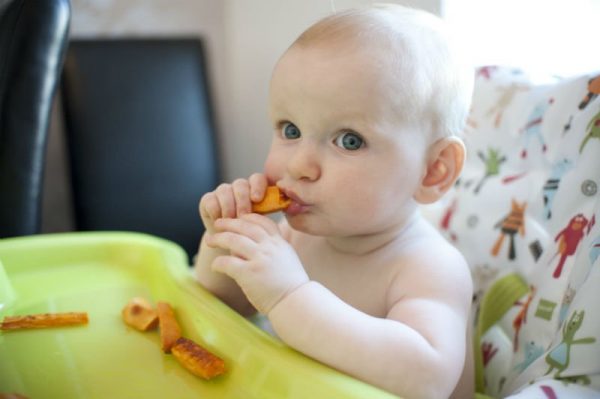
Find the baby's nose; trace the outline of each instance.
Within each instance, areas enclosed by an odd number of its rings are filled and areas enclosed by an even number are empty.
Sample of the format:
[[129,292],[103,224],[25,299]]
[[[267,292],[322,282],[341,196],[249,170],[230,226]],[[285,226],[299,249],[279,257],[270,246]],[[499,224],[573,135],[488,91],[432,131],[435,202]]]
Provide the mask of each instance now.
[[321,173],[321,169],[318,148],[310,143],[302,143],[288,160],[287,165],[288,172],[293,179],[300,180],[304,180],[313,181],[319,179]]

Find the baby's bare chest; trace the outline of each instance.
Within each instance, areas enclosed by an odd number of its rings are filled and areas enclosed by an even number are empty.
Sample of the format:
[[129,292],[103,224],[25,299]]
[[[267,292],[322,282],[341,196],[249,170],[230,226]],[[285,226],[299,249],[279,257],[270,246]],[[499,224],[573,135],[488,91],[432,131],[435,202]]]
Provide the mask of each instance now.
[[375,254],[360,257],[342,254],[338,254],[318,246],[307,245],[296,250],[310,279],[320,283],[345,302],[357,309],[376,317],[385,317],[388,311],[387,297],[390,284],[396,273],[396,264],[385,257],[380,257]]

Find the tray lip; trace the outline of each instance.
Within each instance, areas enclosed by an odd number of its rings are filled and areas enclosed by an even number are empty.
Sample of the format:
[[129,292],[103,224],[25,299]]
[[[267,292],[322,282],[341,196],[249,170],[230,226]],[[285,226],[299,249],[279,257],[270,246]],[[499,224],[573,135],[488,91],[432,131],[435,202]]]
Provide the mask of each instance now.
[[102,241],[106,242],[127,240],[130,241],[146,242],[166,248],[184,255],[183,259],[187,259],[185,252],[181,246],[173,241],[147,233],[131,231],[108,230],[106,231],[86,231],[64,232],[48,233],[4,238],[0,238],[0,251],[8,248],[28,246],[39,244],[47,246],[51,244],[62,244],[68,240],[71,245],[73,240],[81,243]]

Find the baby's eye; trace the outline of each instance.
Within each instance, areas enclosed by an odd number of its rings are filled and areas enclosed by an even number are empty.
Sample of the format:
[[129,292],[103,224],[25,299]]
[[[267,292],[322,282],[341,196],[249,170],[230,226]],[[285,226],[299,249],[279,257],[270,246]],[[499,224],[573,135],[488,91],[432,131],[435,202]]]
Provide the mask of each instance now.
[[335,142],[337,146],[350,151],[355,151],[361,148],[364,144],[364,140],[358,134],[351,132],[345,132],[336,137]]
[[292,123],[288,122],[284,123],[281,129],[282,135],[285,139],[293,140],[296,139],[300,138],[301,134],[300,130]]

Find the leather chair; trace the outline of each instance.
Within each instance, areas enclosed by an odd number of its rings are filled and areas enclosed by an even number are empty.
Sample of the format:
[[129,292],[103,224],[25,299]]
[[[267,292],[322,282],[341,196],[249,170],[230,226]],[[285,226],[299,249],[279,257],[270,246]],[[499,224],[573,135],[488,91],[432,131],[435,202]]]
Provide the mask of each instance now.
[[175,38],[171,39],[102,39],[72,40],[67,54],[62,83],[62,95],[65,118],[66,139],[70,162],[75,224],[77,230],[111,230],[144,232],[171,240],[183,247],[190,257],[195,254],[204,229],[198,214],[198,202],[204,193],[213,189],[220,180],[219,167],[208,77],[205,65],[205,53],[200,39]]
[[70,5],[68,0],[9,0],[0,2],[0,238],[38,233],[40,229],[42,181],[48,126],[52,103],[63,62],[63,57],[67,42],[70,17]]

